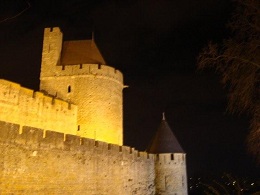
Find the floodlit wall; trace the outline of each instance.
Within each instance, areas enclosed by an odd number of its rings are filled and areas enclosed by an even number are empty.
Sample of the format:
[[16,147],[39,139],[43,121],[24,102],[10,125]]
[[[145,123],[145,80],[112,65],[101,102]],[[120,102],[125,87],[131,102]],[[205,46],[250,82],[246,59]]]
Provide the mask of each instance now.
[[41,92],[35,92],[10,81],[0,80],[0,194],[94,194],[128,195],[137,194],[161,194],[165,195],[176,194],[187,194],[187,186],[185,154],[160,154],[156,155],[140,152],[131,147],[121,146],[123,138],[122,123],[122,100],[123,78],[122,73],[109,66],[93,64],[84,64],[65,66],[58,66],[62,47],[62,34],[58,28],[45,29],[41,75]]
[[155,178],[156,190],[156,194],[165,195],[174,194],[181,195],[185,195],[188,193],[187,190],[187,183],[186,162],[186,154],[182,153],[176,153],[170,154],[164,153],[166,154],[157,154],[155,158]]
[[77,120],[78,126],[78,130],[77,135],[110,143],[122,145],[123,143],[123,111],[122,107],[123,76],[121,72],[111,67],[105,65],[91,64],[63,65],[64,66],[59,65],[59,61],[62,48],[62,34],[59,28],[46,28],[44,32],[44,38],[42,56],[42,60],[40,81],[40,90],[45,91],[60,98],[71,102],[78,105],[78,116]]
[[20,85],[6,80],[0,79],[0,120],[16,124],[20,124],[20,127],[27,126],[32,126],[37,128],[41,128],[45,130],[54,130],[58,132],[62,132],[66,134],[77,134],[77,106],[53,97],[47,96],[40,92],[34,92],[34,91],[20,86]]
[[137,151],[133,148],[106,143],[71,135],[65,135],[61,133],[49,131],[45,132],[45,136],[43,130],[24,126],[20,135],[19,132],[19,125],[0,121],[0,194],[83,194],[109,194],[114,195],[151,194],[155,194],[154,181],[154,162],[153,155]]

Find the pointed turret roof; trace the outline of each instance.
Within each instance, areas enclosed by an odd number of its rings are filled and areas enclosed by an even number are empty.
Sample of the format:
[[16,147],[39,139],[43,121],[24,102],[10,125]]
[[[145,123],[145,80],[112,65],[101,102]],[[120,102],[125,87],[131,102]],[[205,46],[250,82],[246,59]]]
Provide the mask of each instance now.
[[163,117],[160,125],[155,135],[147,149],[147,152],[150,153],[156,154],[161,153],[185,153],[174,134],[173,133],[168,124],[163,113]]
[[103,57],[94,40],[90,40],[84,40],[68,41],[64,41],[63,44],[61,54],[60,64],[62,65],[66,65],[85,64],[106,64],[106,63]]

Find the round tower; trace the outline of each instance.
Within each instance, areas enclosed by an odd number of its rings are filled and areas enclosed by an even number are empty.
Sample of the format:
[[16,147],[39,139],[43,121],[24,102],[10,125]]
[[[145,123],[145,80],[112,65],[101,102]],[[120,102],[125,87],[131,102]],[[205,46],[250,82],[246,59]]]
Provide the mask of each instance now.
[[75,134],[80,136],[94,139],[110,143],[122,145],[123,143],[123,123],[122,104],[123,76],[121,72],[111,67],[100,64],[105,64],[105,62],[93,39],[92,40],[70,41],[62,41],[62,34],[59,28],[55,28],[51,29],[47,28],[44,32],[44,38],[42,58],[42,63],[40,81],[40,90],[77,105],[78,107],[78,115],[77,120],[78,126],[75,130]]
[[147,150],[147,152],[155,155],[155,182],[156,194],[165,195],[188,195],[187,188],[187,184],[186,161],[186,155],[175,136],[169,126],[163,114],[163,118],[159,127]]

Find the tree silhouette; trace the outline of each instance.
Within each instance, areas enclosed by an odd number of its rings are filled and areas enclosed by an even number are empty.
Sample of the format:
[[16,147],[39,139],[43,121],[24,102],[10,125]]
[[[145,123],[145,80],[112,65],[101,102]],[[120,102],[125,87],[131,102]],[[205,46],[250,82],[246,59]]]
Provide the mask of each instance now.
[[260,93],[260,16],[260,0],[236,0],[236,9],[234,12],[230,22],[228,23],[228,27],[231,31],[231,37],[218,44],[209,43],[202,51],[199,55],[198,60],[198,69],[212,68],[216,70],[216,72],[220,74],[222,83],[228,88],[228,103],[227,110],[231,113],[248,113],[251,118],[250,132],[247,138],[248,147],[248,151],[255,157],[257,162],[260,163],[260,105],[259,101]]

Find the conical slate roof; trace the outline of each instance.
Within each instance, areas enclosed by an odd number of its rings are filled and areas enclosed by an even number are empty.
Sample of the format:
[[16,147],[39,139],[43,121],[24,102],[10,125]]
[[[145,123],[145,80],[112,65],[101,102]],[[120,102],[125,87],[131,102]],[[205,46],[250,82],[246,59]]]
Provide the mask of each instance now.
[[174,134],[173,133],[163,115],[163,118],[159,127],[154,137],[151,142],[146,151],[149,153],[157,154],[160,153],[185,153]]

